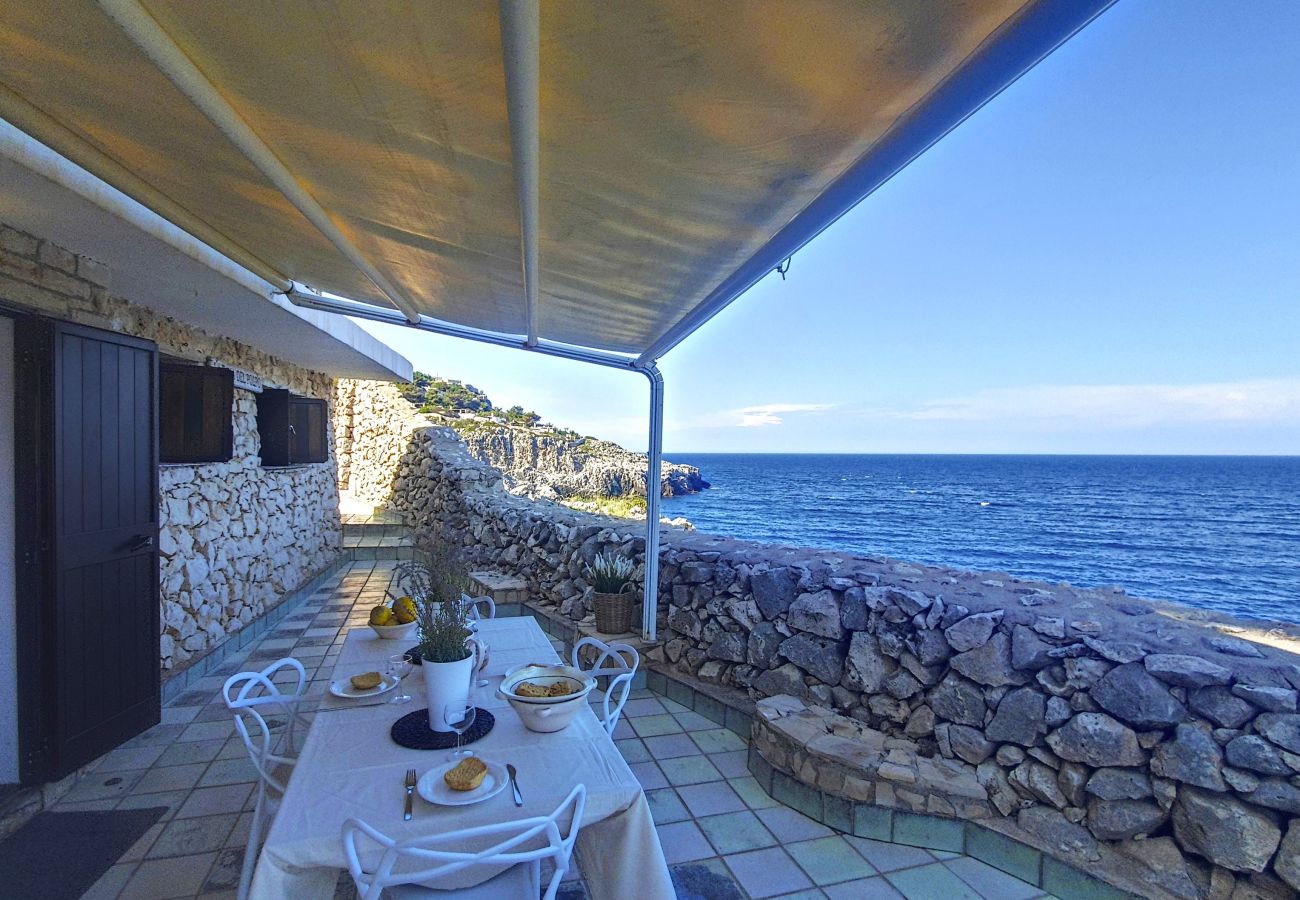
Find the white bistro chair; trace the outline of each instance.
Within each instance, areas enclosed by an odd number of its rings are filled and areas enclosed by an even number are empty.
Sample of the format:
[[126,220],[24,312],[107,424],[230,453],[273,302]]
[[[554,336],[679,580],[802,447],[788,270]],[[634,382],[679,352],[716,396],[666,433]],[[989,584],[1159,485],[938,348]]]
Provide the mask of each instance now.
[[469,617],[472,621],[479,621],[485,619],[494,619],[496,615],[496,608],[494,600],[489,596],[472,597],[462,592],[460,603],[467,610]]
[[[603,696],[603,715],[597,715],[608,734],[612,735],[631,691],[633,679],[639,666],[639,655],[636,649],[625,643],[606,643],[594,637],[587,636],[578,641],[573,648],[571,656],[573,667],[583,670],[597,679],[608,676]],[[594,657],[591,666],[584,667],[582,661],[584,648],[592,648]]]
[[[231,675],[223,685],[223,697],[228,709],[237,714],[240,709],[275,707],[287,717],[286,741],[290,753],[296,752],[295,729],[300,720],[307,726],[301,707],[306,695],[308,682],[304,667],[298,660],[287,656],[258,671],[247,671]],[[292,677],[277,684],[277,678],[282,672],[289,673]]]
[[273,751],[275,739],[266,721],[255,708],[247,707],[235,712],[235,726],[257,771],[258,777],[257,798],[244,857],[237,897],[242,900],[247,897],[262,837],[284,793],[296,758],[277,754]]
[[[550,816],[523,819],[399,841],[386,836],[363,821],[351,817],[343,826],[343,842],[350,872],[361,900],[440,898],[454,900],[512,900],[542,896],[544,900],[554,900],[563,877],[568,870],[585,806],[586,786],[578,784]],[[459,889],[440,889],[437,884],[455,873],[508,866],[503,872],[474,887]],[[363,868],[357,842],[361,836],[383,848],[382,855],[373,870]],[[543,895],[541,883],[541,862],[550,858],[556,867]],[[480,846],[486,838],[493,842],[484,849],[472,852],[452,849],[470,842]],[[560,823],[567,819],[567,831]],[[545,840],[545,845],[529,847]],[[401,863],[402,872],[393,871]]]

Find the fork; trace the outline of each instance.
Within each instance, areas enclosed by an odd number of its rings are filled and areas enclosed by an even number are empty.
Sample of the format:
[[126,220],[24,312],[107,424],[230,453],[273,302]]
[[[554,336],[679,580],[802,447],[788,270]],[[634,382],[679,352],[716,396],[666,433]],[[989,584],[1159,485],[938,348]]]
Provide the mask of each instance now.
[[413,796],[417,782],[417,775],[415,769],[408,769],[405,778],[405,794],[404,821],[408,821],[412,819],[412,812]]

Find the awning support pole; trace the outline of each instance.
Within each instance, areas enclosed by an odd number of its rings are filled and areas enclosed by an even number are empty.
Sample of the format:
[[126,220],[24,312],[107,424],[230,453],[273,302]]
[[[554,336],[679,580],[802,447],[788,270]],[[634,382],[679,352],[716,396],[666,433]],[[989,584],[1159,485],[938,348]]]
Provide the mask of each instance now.
[[660,503],[662,491],[662,456],[664,401],[664,379],[654,362],[638,368],[650,381],[649,440],[646,491],[647,495],[643,601],[643,635],[649,642],[657,639],[657,612],[660,535]]
[[642,631],[646,640],[657,640],[657,611],[660,537],[660,503],[662,488],[662,461],[664,380],[655,362],[639,362],[629,357],[598,350],[540,341],[530,344],[521,336],[470,328],[424,316],[413,322],[407,320],[397,311],[357,301],[318,294],[296,286],[286,296],[295,305],[327,312],[515,349],[621,370],[642,373],[650,382],[649,439],[646,486],[647,498]]
[[99,6],[166,78],[171,81],[279,192],[356,268],[414,323],[419,314],[415,304],[366,258],[344,234],[328,213],[315,199],[143,7],[135,0],[98,0]]
[[499,13],[513,168],[520,222],[522,269],[526,307],[527,334],[525,344],[534,345],[538,342],[538,280],[540,133],[540,10],[537,0],[500,0]]

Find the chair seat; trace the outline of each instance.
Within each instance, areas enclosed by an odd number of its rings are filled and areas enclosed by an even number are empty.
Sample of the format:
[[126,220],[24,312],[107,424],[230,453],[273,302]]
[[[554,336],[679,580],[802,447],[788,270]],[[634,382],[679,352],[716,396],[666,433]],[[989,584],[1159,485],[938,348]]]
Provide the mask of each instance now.
[[472,887],[451,889],[441,889],[419,885],[400,885],[387,888],[383,896],[392,900],[428,900],[432,898],[439,900],[519,900],[524,897],[531,900],[540,894],[539,880],[533,876],[534,865],[525,863],[510,867],[488,880]]

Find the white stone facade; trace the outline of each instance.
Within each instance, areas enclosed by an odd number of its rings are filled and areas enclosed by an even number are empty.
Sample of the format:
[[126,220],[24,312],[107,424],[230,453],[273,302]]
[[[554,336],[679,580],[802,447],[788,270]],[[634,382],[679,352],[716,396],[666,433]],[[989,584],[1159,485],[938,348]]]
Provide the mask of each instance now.
[[[269,469],[260,466],[255,394],[236,388],[234,403],[234,455],[227,463],[161,466],[159,476],[161,574],[160,642],[163,671],[181,669],[241,629],[338,557],[342,549],[337,480],[332,444],[329,459],[321,464]],[[199,363],[210,358],[256,374],[266,385],[333,402],[333,380],[327,375],[304,370],[230,339],[214,336],[109,294],[109,271],[97,261],[75,255],[52,243],[0,224],[0,301],[42,315],[153,340],[164,354]]]

